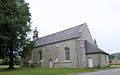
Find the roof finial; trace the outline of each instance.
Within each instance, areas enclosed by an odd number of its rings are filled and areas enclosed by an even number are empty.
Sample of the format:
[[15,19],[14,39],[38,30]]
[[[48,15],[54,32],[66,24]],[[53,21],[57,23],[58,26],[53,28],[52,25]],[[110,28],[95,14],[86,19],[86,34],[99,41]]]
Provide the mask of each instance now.
[[35,27],[35,31],[37,31],[37,27]]
[[94,44],[97,48],[98,47],[97,44],[97,42],[95,38],[94,40]]
[[95,38],[94,41],[95,46],[97,43]]

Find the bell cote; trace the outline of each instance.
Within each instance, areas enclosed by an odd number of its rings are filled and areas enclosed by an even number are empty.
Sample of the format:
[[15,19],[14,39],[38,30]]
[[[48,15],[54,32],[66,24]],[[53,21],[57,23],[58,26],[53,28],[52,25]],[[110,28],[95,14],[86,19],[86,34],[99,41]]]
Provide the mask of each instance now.
[[39,38],[38,35],[37,27],[35,27],[35,30],[33,32],[33,41],[38,39]]

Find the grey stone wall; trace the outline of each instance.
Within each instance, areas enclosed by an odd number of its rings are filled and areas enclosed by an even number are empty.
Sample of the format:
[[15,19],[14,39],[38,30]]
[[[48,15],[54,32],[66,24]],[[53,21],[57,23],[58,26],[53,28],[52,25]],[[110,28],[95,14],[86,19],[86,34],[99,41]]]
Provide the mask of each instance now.
[[109,59],[108,55],[104,54],[100,54],[100,60],[101,64],[100,65],[101,67],[105,67],[109,65]]
[[87,54],[87,66],[88,64],[88,58],[92,58],[93,60],[93,65],[94,67],[98,67],[99,65],[99,54]]
[[[90,42],[92,44],[94,44],[92,37],[89,30],[87,25],[84,25],[84,28],[82,30],[82,39],[83,37],[85,41],[86,40]],[[85,24],[86,24],[86,23],[85,22]]]
[[[99,53],[94,53],[96,54],[87,54],[87,59],[90,57],[93,59],[93,66],[96,67],[105,67],[109,65],[109,59],[108,55]],[[88,61],[89,60],[87,60],[87,61]],[[88,66],[88,63],[87,64]]]
[[[74,40],[69,40],[61,42],[48,45],[36,48],[35,50],[34,48],[33,55],[33,63],[41,64],[41,67],[49,67],[49,60],[51,59],[53,62],[53,66],[57,68],[58,67],[77,67],[77,57],[76,52],[77,54],[76,49],[76,39],[72,39]],[[63,48],[68,47],[70,50],[70,61],[66,61],[65,58],[65,49]],[[40,61],[39,58],[39,51],[43,50],[41,51],[43,51],[43,61],[42,62],[38,62]]]
[[85,40],[79,39],[77,39],[77,49],[78,61],[78,65],[80,68],[84,68],[87,67],[87,64],[86,61],[87,63],[86,59],[85,46],[84,47]]

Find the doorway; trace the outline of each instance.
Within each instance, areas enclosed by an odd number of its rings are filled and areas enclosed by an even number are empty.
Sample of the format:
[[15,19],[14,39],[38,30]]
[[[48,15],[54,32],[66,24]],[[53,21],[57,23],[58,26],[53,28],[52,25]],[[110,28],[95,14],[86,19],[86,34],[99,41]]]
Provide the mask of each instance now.
[[53,68],[53,63],[52,59],[49,59],[49,68]]
[[92,57],[89,57],[88,60],[88,67],[91,67],[92,69],[93,65],[93,61]]

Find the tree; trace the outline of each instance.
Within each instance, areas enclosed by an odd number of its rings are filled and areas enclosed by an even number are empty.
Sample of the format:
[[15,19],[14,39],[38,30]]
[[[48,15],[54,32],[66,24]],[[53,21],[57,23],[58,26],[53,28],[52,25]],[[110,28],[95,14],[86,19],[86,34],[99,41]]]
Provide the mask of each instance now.
[[24,59],[26,58],[24,57],[31,56],[31,51],[33,50],[34,46],[34,41],[30,41],[25,44],[27,45],[23,47],[22,55],[20,56],[23,57]]
[[29,62],[31,59],[32,50],[34,49],[35,45],[34,46],[34,41],[27,40],[29,41],[25,43],[27,44],[23,47],[23,49],[20,53],[21,58],[22,60],[21,59],[22,65],[20,66],[27,67],[29,66],[27,65],[31,62]]
[[18,50],[23,48],[25,45],[28,39],[27,36],[30,31],[31,31],[30,27],[31,21],[31,15],[29,11],[28,3],[27,3],[23,0],[0,0],[0,48],[1,46],[0,51],[4,53],[2,54],[7,54],[9,56],[10,60],[9,67],[10,69],[13,68],[13,59],[14,53],[12,52],[18,51]]

